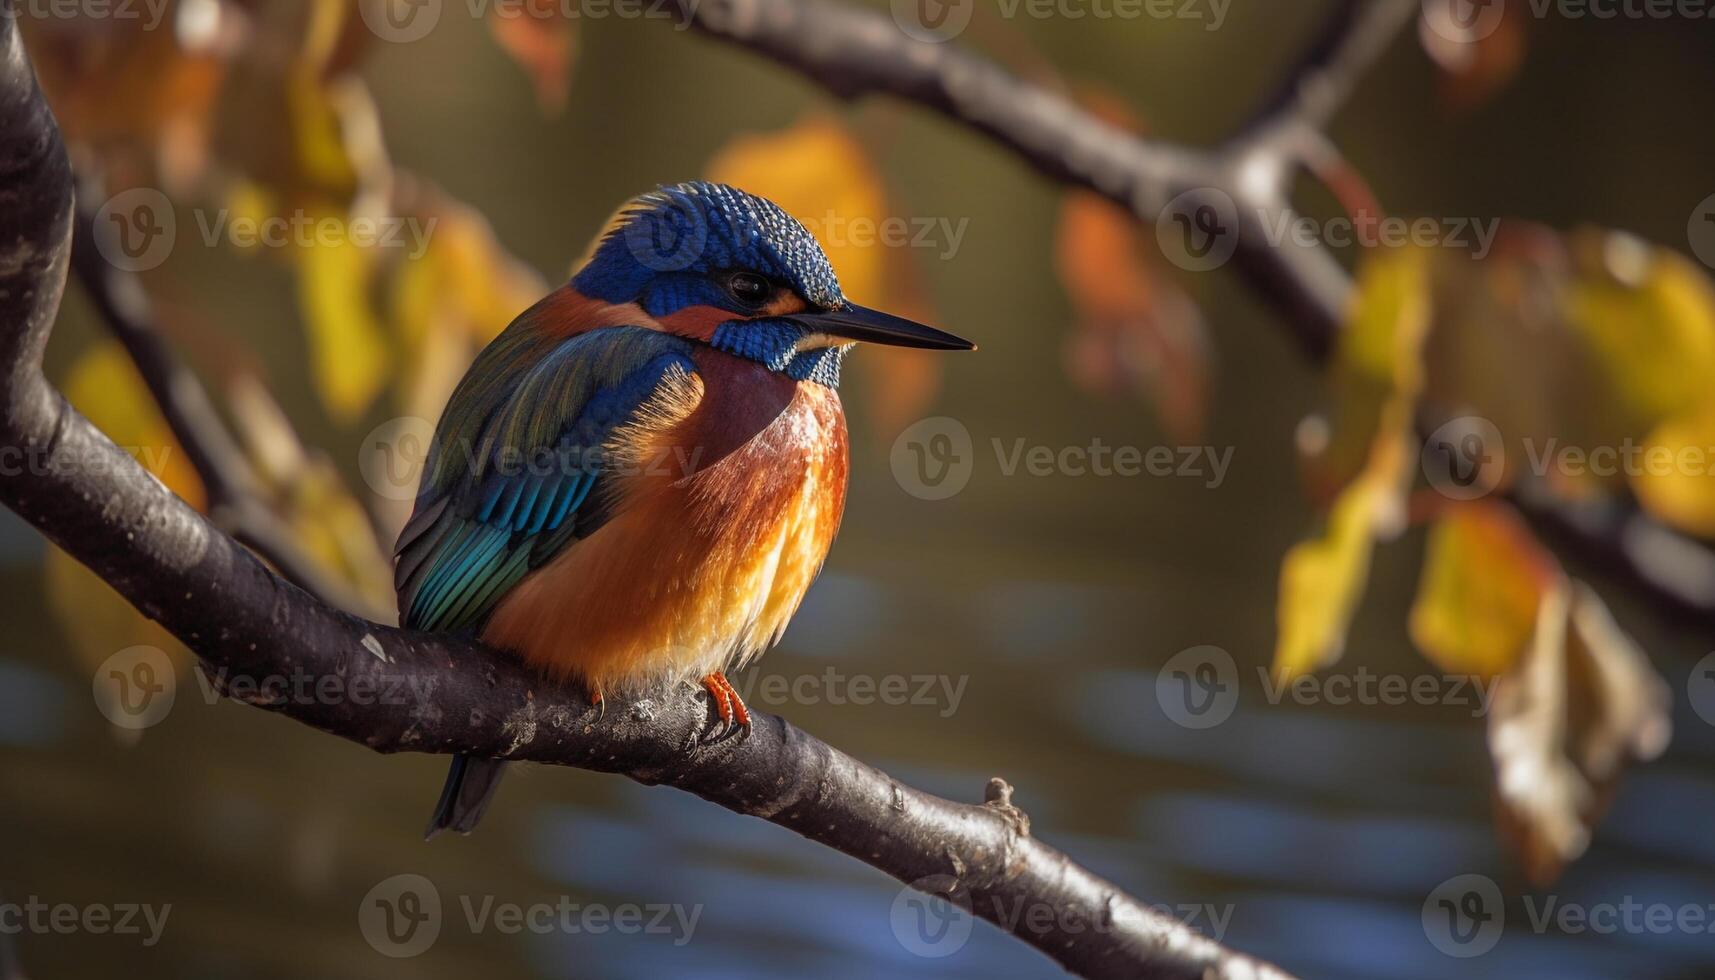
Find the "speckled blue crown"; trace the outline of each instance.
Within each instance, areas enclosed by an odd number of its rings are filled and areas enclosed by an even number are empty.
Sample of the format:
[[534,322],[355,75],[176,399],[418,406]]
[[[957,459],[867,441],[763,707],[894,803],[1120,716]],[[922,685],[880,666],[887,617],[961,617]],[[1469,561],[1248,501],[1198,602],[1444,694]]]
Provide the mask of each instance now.
[[812,304],[829,310],[846,303],[832,268],[820,244],[804,226],[772,202],[723,184],[693,181],[659,189],[636,198],[626,207],[617,226],[602,240],[589,264],[574,280],[574,286],[585,294],[614,303],[640,300],[651,280],[665,273],[682,272],[701,274],[728,269],[749,269],[791,285]]

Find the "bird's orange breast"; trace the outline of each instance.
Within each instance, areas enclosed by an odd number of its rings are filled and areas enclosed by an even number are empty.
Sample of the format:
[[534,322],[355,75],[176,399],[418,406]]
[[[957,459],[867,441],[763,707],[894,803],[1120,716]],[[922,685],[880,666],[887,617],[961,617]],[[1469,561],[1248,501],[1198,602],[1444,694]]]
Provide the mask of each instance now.
[[696,353],[697,375],[653,400],[639,423],[621,429],[609,447],[614,465],[604,481],[613,515],[607,523],[519,584],[498,606],[483,637],[560,677],[576,677],[599,691],[634,689],[736,667],[777,641],[818,571],[838,529],[847,483],[847,438],[838,395],[825,386],[795,381],[748,361],[703,347]]

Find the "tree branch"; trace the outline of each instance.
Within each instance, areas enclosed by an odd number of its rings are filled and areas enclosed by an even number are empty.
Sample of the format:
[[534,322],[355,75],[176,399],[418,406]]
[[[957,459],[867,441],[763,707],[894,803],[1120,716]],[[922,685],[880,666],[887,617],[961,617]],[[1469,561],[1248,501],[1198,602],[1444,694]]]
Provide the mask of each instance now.
[[149,475],[75,410],[44,378],[40,361],[64,286],[74,218],[70,169],[54,121],[35,83],[9,0],[0,11],[0,456],[0,499],[192,648],[218,688],[240,699],[381,751],[462,752],[620,773],[644,783],[671,785],[741,813],[759,816],[864,861],[909,884],[943,894],[1036,947],[1075,973],[1091,977],[1281,977],[1277,969],[1234,953],[1153,910],[1036,839],[998,780],[982,805],[959,804],[909,788],[772,716],[757,712],[751,737],[711,746],[699,744],[709,712],[701,694],[682,689],[596,713],[577,692],[548,684],[513,660],[454,637],[389,629],[334,609],[284,580]]
[[[1327,17],[1315,40],[1266,101],[1227,143],[1208,152],[1139,138],[1102,121],[1066,98],[1022,81],[985,58],[948,44],[916,40],[903,32],[887,15],[832,0],[676,0],[681,19],[703,34],[768,57],[846,99],[884,93],[927,108],[986,136],[1049,178],[1102,194],[1152,225],[1180,194],[1222,193],[1235,204],[1233,269],[1274,309],[1312,362],[1325,363],[1332,354],[1353,292],[1352,279],[1325,246],[1288,239],[1272,244],[1267,228],[1292,217],[1289,188],[1319,132],[1348,99],[1365,73],[1420,7],[1416,0],[1341,0]],[[1706,544],[1660,524],[1629,502],[1616,502],[1600,516],[1528,488],[1508,496],[1534,527],[1570,552],[1619,572],[1663,609],[1706,626],[1715,623],[1715,554]]]

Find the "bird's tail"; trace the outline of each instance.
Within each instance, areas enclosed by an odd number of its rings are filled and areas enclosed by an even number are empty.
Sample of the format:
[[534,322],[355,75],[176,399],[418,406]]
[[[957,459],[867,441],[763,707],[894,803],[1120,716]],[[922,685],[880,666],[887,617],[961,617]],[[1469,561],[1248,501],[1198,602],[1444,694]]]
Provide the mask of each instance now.
[[476,758],[465,754],[456,754],[453,758],[442,792],[426,831],[425,839],[432,839],[444,830],[450,829],[460,833],[469,833],[476,827],[496,790],[507,763],[500,760]]

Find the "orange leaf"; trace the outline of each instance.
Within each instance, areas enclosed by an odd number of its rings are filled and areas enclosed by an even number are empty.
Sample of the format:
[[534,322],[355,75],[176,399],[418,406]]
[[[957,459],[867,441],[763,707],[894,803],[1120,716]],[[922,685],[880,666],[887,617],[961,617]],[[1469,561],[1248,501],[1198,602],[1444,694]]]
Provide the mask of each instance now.
[[573,21],[562,13],[562,5],[551,0],[529,0],[524,4],[497,3],[489,16],[490,31],[495,40],[528,74],[535,87],[538,103],[544,113],[554,113],[563,108],[569,87],[570,71],[574,55],[576,35]]
[[1112,396],[1140,390],[1149,395],[1159,419],[1172,437],[1185,444],[1201,439],[1210,385],[1210,349],[1201,312],[1182,290],[1157,274],[1133,215],[1093,192],[1073,192],[1063,198],[1056,234],[1057,270],[1079,320],[1066,348],[1067,367],[1072,379],[1087,389]]

